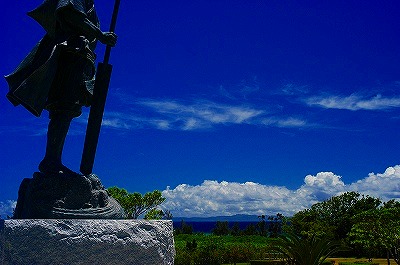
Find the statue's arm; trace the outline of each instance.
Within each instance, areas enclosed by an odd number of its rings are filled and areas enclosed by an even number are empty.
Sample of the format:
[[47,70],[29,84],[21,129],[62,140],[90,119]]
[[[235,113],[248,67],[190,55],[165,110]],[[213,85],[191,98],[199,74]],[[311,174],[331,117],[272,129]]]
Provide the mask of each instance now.
[[68,27],[79,34],[84,36],[91,40],[98,39],[101,43],[112,46],[115,46],[117,38],[116,34],[109,32],[102,32],[100,28],[99,28],[94,24],[83,14],[79,12],[74,12],[67,8],[64,8],[57,12],[57,20],[63,25],[68,25]]

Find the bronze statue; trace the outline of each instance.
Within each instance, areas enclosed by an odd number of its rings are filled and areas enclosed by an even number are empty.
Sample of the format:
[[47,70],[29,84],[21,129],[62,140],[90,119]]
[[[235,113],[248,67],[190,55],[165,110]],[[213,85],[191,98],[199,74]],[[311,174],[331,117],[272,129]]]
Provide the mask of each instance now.
[[111,32],[102,32],[99,27],[99,21],[94,6],[94,0],[45,0],[39,7],[27,14],[33,18],[46,30],[46,34],[42,39],[21,63],[14,72],[6,77],[10,90],[6,97],[15,105],[21,104],[36,116],[40,116],[43,109],[48,110],[50,120],[47,135],[47,143],[45,156],[39,165],[39,170],[44,173],[73,172],[62,164],[61,157],[65,139],[72,119],[81,115],[81,107],[90,105],[93,91],[93,79],[95,72],[94,61],[96,57],[94,53],[97,40],[112,47],[116,44],[117,36]]
[[72,119],[81,115],[83,106],[91,106],[94,82],[96,56],[94,52],[97,40],[111,47],[116,44],[117,36],[112,32],[105,32],[101,31],[93,0],[44,0],[43,4],[27,14],[40,24],[46,31],[45,35],[20,64],[13,73],[5,77],[9,85],[8,99],[16,106],[21,104],[34,115],[39,117],[44,109],[48,110],[50,119],[47,134],[47,143],[44,157],[38,167],[40,172],[34,173],[33,179],[26,179],[21,183],[15,218],[118,218],[122,217],[120,206],[107,195],[97,176],[90,174],[84,176],[74,172],[62,164],[62,153],[66,136]]

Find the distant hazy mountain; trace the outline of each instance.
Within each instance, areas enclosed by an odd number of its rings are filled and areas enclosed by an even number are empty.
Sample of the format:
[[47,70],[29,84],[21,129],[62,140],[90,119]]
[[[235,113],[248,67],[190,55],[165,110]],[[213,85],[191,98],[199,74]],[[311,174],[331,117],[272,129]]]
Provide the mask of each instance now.
[[226,216],[206,217],[174,217],[173,220],[175,222],[185,221],[186,222],[214,222],[218,221],[239,222],[255,222],[259,221],[259,220],[257,215],[250,215],[238,214],[236,215],[230,216]]

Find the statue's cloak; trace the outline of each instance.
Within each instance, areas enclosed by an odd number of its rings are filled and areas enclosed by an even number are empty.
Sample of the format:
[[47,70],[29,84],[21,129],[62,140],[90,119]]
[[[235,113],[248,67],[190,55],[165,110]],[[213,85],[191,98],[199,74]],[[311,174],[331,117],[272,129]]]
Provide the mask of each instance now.
[[[30,52],[14,71],[5,78],[9,85],[9,91],[6,96],[15,107],[20,104],[23,106],[35,116],[40,116],[46,105],[47,100],[57,68],[58,56],[63,49],[67,49],[67,45],[66,41],[69,36],[61,31],[58,25],[57,14],[61,9],[68,8],[70,12],[78,12],[88,17],[95,25],[99,26],[97,16],[95,12],[92,0],[45,0],[42,4],[32,11],[27,14],[37,21],[45,30],[46,34]],[[88,86],[92,86],[92,82],[88,82]]]

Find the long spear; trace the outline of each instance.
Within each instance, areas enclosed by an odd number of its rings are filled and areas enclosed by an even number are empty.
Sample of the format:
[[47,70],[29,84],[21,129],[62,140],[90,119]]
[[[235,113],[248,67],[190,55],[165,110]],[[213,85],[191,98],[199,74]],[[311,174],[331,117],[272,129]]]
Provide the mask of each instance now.
[[[107,95],[110,81],[111,78],[112,66],[109,62],[111,50],[111,46],[107,45],[103,61],[98,63],[93,94],[92,104],[90,110],[86,132],[83,152],[80,166],[80,170],[83,174],[87,175],[92,173],[98,141],[104,110]],[[115,32],[116,23],[120,2],[120,0],[115,0],[111,23],[109,32]]]

